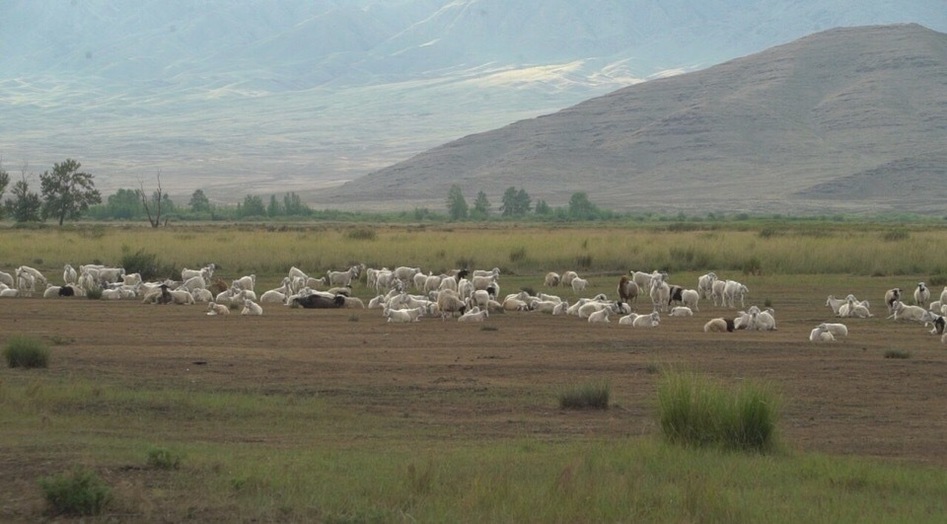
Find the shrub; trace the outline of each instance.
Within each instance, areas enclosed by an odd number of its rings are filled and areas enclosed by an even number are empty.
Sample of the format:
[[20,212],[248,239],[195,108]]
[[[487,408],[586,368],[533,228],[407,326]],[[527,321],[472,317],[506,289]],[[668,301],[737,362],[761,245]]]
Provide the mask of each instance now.
[[574,387],[559,394],[559,404],[561,409],[607,409],[609,404],[610,388],[606,382],[601,384],[588,384]]
[[158,273],[157,255],[153,253],[147,253],[142,248],[132,254],[127,246],[123,246],[123,255],[121,259],[121,266],[125,269],[126,273],[139,273],[142,279],[146,281],[154,279]]
[[903,350],[891,349],[884,352],[884,358],[889,359],[907,359],[911,356],[910,352]]
[[49,352],[47,347],[38,340],[27,337],[19,336],[14,336],[7,344],[3,351],[3,355],[9,367],[12,368],[21,367],[25,369],[38,368],[48,368]]
[[376,240],[377,234],[375,230],[370,228],[358,228],[350,230],[346,233],[347,238],[351,240],[364,240],[371,241]]
[[751,384],[744,384],[734,392],[728,391],[708,379],[690,373],[670,372],[663,376],[658,389],[658,410],[659,424],[666,439],[673,443],[694,447],[718,446],[724,449],[747,451],[766,451],[774,447],[776,430],[777,404],[774,396],[764,388]]
[[587,270],[587,269],[591,268],[593,263],[593,259],[592,255],[580,255],[575,258],[575,264],[578,268]]
[[39,482],[51,513],[55,515],[74,515],[78,516],[97,515],[104,509],[111,500],[111,490],[100,477],[93,472],[83,468],[76,468],[69,474],[63,474],[42,478]]
[[147,455],[147,465],[152,468],[167,470],[176,469],[180,466],[181,456],[165,448],[159,447],[153,447],[148,450]]
[[903,229],[892,229],[882,234],[882,240],[888,242],[901,241],[909,239],[910,234],[907,230]]
[[103,293],[103,289],[99,287],[94,287],[86,292],[86,298],[90,300],[97,300],[101,299]]
[[526,250],[523,246],[518,248],[514,249],[510,252],[509,257],[509,261],[512,263],[523,262],[526,258]]

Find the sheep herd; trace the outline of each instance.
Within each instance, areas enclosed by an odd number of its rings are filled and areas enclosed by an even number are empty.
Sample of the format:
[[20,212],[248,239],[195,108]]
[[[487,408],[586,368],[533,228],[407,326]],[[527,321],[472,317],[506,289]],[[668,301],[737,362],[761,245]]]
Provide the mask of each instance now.
[[[485,322],[492,313],[517,311],[576,316],[593,324],[610,323],[615,316],[619,325],[658,328],[662,314],[672,317],[690,317],[699,311],[700,300],[711,301],[716,308],[740,309],[735,316],[712,318],[703,325],[704,332],[732,332],[738,330],[776,331],[775,310],[744,305],[749,289],[739,281],[718,278],[713,271],[700,276],[694,289],[668,283],[668,273],[632,271],[618,278],[614,300],[601,293],[592,297],[579,297],[589,286],[589,281],[574,271],[550,272],[543,277],[544,288],[568,288],[573,296],[565,298],[549,293],[535,293],[524,290],[504,295],[500,294],[500,270],[458,270],[437,274],[422,271],[420,267],[366,268],[359,264],[315,278],[292,266],[278,287],[256,294],[256,275],[250,274],[227,282],[214,276],[215,264],[209,264],[199,269],[182,269],[181,279],[145,283],[138,273],[126,273],[123,268],[91,264],[76,267],[64,265],[62,285],[53,285],[40,271],[28,266],[17,267],[12,274],[0,271],[0,297],[34,296],[40,294],[44,297],[85,296],[98,291],[103,299],[136,299],[146,304],[206,304],[207,316],[229,315],[233,309],[243,315],[263,315],[265,304],[297,308],[362,308],[379,309],[387,323],[414,323],[425,317],[454,318],[461,322]],[[931,333],[941,335],[941,341],[946,344],[945,319],[947,312],[947,285],[938,300],[932,302],[930,290],[923,281],[913,291],[914,304],[904,304],[900,287],[888,290],[884,296],[889,319],[910,321],[932,326]],[[837,318],[871,318],[870,304],[850,294],[842,300],[829,294],[825,304]],[[810,331],[809,341],[829,342],[848,335],[846,324],[823,322]],[[366,305],[352,294],[352,288],[364,273],[367,289],[377,294]],[[638,313],[639,303],[650,311]]]

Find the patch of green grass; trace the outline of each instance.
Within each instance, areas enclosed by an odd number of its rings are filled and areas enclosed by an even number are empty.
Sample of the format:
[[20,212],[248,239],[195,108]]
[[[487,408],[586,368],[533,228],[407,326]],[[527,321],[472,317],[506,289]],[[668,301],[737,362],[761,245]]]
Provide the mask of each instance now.
[[182,459],[181,455],[163,447],[153,447],[148,449],[147,454],[147,465],[152,468],[166,470],[178,469]]
[[112,499],[111,488],[93,471],[83,468],[77,468],[68,473],[41,478],[39,483],[51,514],[56,515],[85,516],[93,516],[101,513]]
[[16,368],[18,367],[26,369],[37,368],[47,368],[49,360],[50,352],[48,348],[40,341],[29,337],[21,336],[15,336],[8,342],[3,351],[3,356],[10,368]]
[[778,403],[774,395],[762,386],[746,383],[731,391],[705,377],[692,373],[670,371],[665,374],[659,384],[658,395],[658,417],[663,436],[670,442],[686,446],[699,447],[715,446],[730,450],[753,451],[768,451],[775,447],[777,412]]
[[587,384],[575,386],[559,393],[558,398],[560,408],[565,409],[607,409],[609,404],[610,392],[610,386],[606,383],[600,383],[596,384]]

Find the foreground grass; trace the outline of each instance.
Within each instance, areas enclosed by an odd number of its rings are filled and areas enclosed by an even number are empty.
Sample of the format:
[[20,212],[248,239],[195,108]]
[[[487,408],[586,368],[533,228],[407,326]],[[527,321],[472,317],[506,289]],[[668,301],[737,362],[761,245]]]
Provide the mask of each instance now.
[[[472,436],[446,436],[410,421],[394,420],[352,410],[342,401],[275,393],[166,389],[7,373],[0,384],[0,442],[8,461],[23,467],[42,464],[42,477],[81,467],[98,472],[112,487],[113,500],[103,515],[133,520],[324,521],[330,522],[663,521],[746,522],[937,522],[947,513],[947,471],[787,452],[763,455],[683,448],[662,443],[659,438],[590,438],[548,441],[523,437],[483,442]],[[152,462],[155,448],[177,459],[175,468],[160,467]],[[31,480],[37,501],[40,497],[37,479]]]

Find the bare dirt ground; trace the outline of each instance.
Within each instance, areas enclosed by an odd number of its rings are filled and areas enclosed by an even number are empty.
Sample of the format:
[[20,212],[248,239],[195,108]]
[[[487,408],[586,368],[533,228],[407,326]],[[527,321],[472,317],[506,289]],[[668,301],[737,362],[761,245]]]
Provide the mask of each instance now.
[[[872,319],[846,319],[851,336],[831,344],[808,343],[808,333],[817,323],[831,319],[830,310],[802,292],[771,290],[778,304],[776,332],[703,333],[706,319],[734,313],[708,304],[693,318],[665,318],[660,328],[644,329],[612,324],[590,324],[581,319],[528,312],[494,314],[482,325],[428,318],[413,324],[386,324],[379,310],[303,310],[268,304],[263,317],[207,317],[203,306],[152,306],[133,301],[93,301],[82,299],[0,299],[0,317],[6,320],[2,344],[13,334],[29,334],[51,342],[53,357],[47,373],[69,377],[170,385],[192,383],[214,388],[345,396],[354,408],[389,417],[411,417],[425,425],[489,440],[529,435],[541,438],[613,437],[655,434],[656,369],[669,365],[709,374],[729,383],[754,379],[771,383],[783,398],[780,423],[781,438],[792,450],[863,456],[947,467],[947,348],[919,324],[886,320],[881,310]],[[611,407],[607,412],[565,413],[557,407],[556,392],[567,386],[604,380],[611,386]],[[467,404],[457,399],[483,394],[494,401]],[[910,359],[884,358],[891,348],[910,352]],[[0,376],[18,371],[2,368]]]

